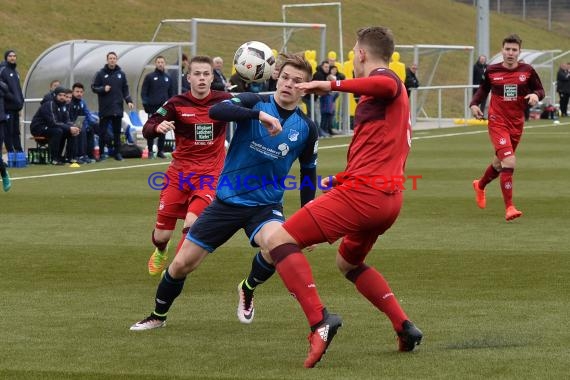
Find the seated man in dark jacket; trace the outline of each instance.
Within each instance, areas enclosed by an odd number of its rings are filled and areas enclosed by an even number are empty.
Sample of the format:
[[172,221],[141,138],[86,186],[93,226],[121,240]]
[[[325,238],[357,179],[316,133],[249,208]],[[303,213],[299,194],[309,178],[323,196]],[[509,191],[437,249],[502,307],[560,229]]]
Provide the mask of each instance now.
[[44,103],[34,115],[30,126],[30,130],[33,136],[38,136],[47,137],[48,141],[52,164],[57,165],[62,165],[66,159],[62,156],[66,140],[70,144],[71,136],[76,136],[81,132],[79,128],[74,126],[69,117],[69,111],[66,102],[66,89],[59,87],[54,90],[55,98]]

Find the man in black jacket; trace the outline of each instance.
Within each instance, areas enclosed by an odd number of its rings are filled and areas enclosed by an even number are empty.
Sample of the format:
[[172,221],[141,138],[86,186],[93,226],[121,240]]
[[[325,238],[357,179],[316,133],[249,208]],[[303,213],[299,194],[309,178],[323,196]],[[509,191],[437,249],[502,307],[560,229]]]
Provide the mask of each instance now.
[[2,179],[2,184],[4,192],[8,192],[11,187],[11,180],[5,164],[1,153],[2,147],[4,143],[4,135],[6,127],[6,114],[4,110],[4,97],[7,87],[3,81],[0,84],[0,175]]
[[404,82],[407,92],[408,97],[410,97],[412,87],[413,88],[417,88],[420,86],[419,81],[416,75],[417,69],[417,64],[413,63],[408,67],[406,69],[406,73],[405,82]]
[[20,82],[20,77],[16,67],[17,56],[15,50],[7,50],[4,55],[5,61],[0,64],[0,80],[6,84],[7,88],[4,97],[4,107],[6,114],[5,145],[8,152],[23,152],[20,137],[20,118],[19,114],[23,107],[24,103],[24,98]]
[[[487,67],[487,59],[485,55],[478,56],[478,60],[473,67],[473,85],[479,86],[483,80]],[[482,99],[482,103],[478,106],[484,115],[487,99],[487,95]],[[473,88],[473,94],[477,93],[478,87]]]
[[[162,105],[169,99],[176,94],[175,85],[171,77],[165,71],[166,61],[163,56],[157,56],[155,60],[155,70],[145,76],[142,85],[141,94],[142,103],[145,111],[149,117]],[[165,158],[164,152],[165,134],[161,134],[157,139],[157,157],[161,158]],[[152,138],[146,140],[149,153],[149,158],[152,157],[154,139]]]
[[557,73],[557,77],[556,88],[559,94],[560,102],[560,106],[561,116],[565,117],[568,116],[568,107],[570,96],[570,62],[566,63],[562,63]]
[[52,164],[57,165],[62,165],[65,160],[63,154],[65,143],[71,144],[71,137],[79,135],[80,129],[74,126],[69,117],[69,110],[66,101],[66,91],[71,91],[61,87],[54,89],[55,98],[44,103],[34,115],[30,126],[30,130],[33,136],[38,136],[47,137],[48,141]]
[[115,52],[109,52],[106,57],[107,63],[102,69],[97,72],[93,80],[91,87],[94,93],[98,94],[100,124],[99,143],[100,151],[104,153],[104,147],[107,142],[107,128],[110,123],[113,131],[113,140],[114,156],[116,160],[120,161],[123,159],[120,153],[121,139],[121,123],[124,111],[123,106],[123,99],[128,105],[129,109],[134,109],[134,105],[130,96],[126,74],[122,70],[117,64],[118,57]]

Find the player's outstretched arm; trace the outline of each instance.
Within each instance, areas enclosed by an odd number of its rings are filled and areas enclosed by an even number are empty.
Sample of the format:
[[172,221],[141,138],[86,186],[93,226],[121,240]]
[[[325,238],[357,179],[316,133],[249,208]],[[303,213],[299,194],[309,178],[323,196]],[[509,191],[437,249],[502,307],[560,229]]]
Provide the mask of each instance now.
[[295,87],[304,91],[307,93],[313,93],[317,95],[324,95],[331,91],[331,81],[312,81],[310,82],[304,82],[296,84]]

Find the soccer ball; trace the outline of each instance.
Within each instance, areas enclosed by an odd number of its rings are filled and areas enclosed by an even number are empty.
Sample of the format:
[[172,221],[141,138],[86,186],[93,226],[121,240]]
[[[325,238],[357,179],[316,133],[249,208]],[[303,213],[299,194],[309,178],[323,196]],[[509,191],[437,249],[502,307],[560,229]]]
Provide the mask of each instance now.
[[264,43],[256,41],[250,41],[241,45],[237,50],[234,57],[234,66],[237,73],[245,82],[263,82],[269,79],[273,70],[275,63],[275,58],[271,49]]

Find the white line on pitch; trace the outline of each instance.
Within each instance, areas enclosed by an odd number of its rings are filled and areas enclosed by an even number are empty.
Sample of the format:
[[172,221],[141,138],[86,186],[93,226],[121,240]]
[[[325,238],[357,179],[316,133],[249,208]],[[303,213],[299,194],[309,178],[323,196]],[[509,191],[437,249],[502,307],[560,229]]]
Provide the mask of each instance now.
[[[71,172],[46,174],[20,177],[13,177],[10,179],[15,180],[32,179],[63,176],[74,175],[106,171],[123,170],[128,169],[164,165],[171,163],[168,161],[165,162],[142,164],[119,167],[109,168],[91,169]],[[487,133],[486,128],[485,130],[451,133],[426,136],[417,136],[412,138],[412,140],[419,140],[446,137],[450,137],[476,134]],[[346,143],[347,144],[342,144],[319,147],[319,150],[347,147],[350,144]],[[554,125],[549,124],[547,125],[528,126],[524,130],[528,129],[551,127]],[[562,123],[558,126],[570,124],[570,123]]]

